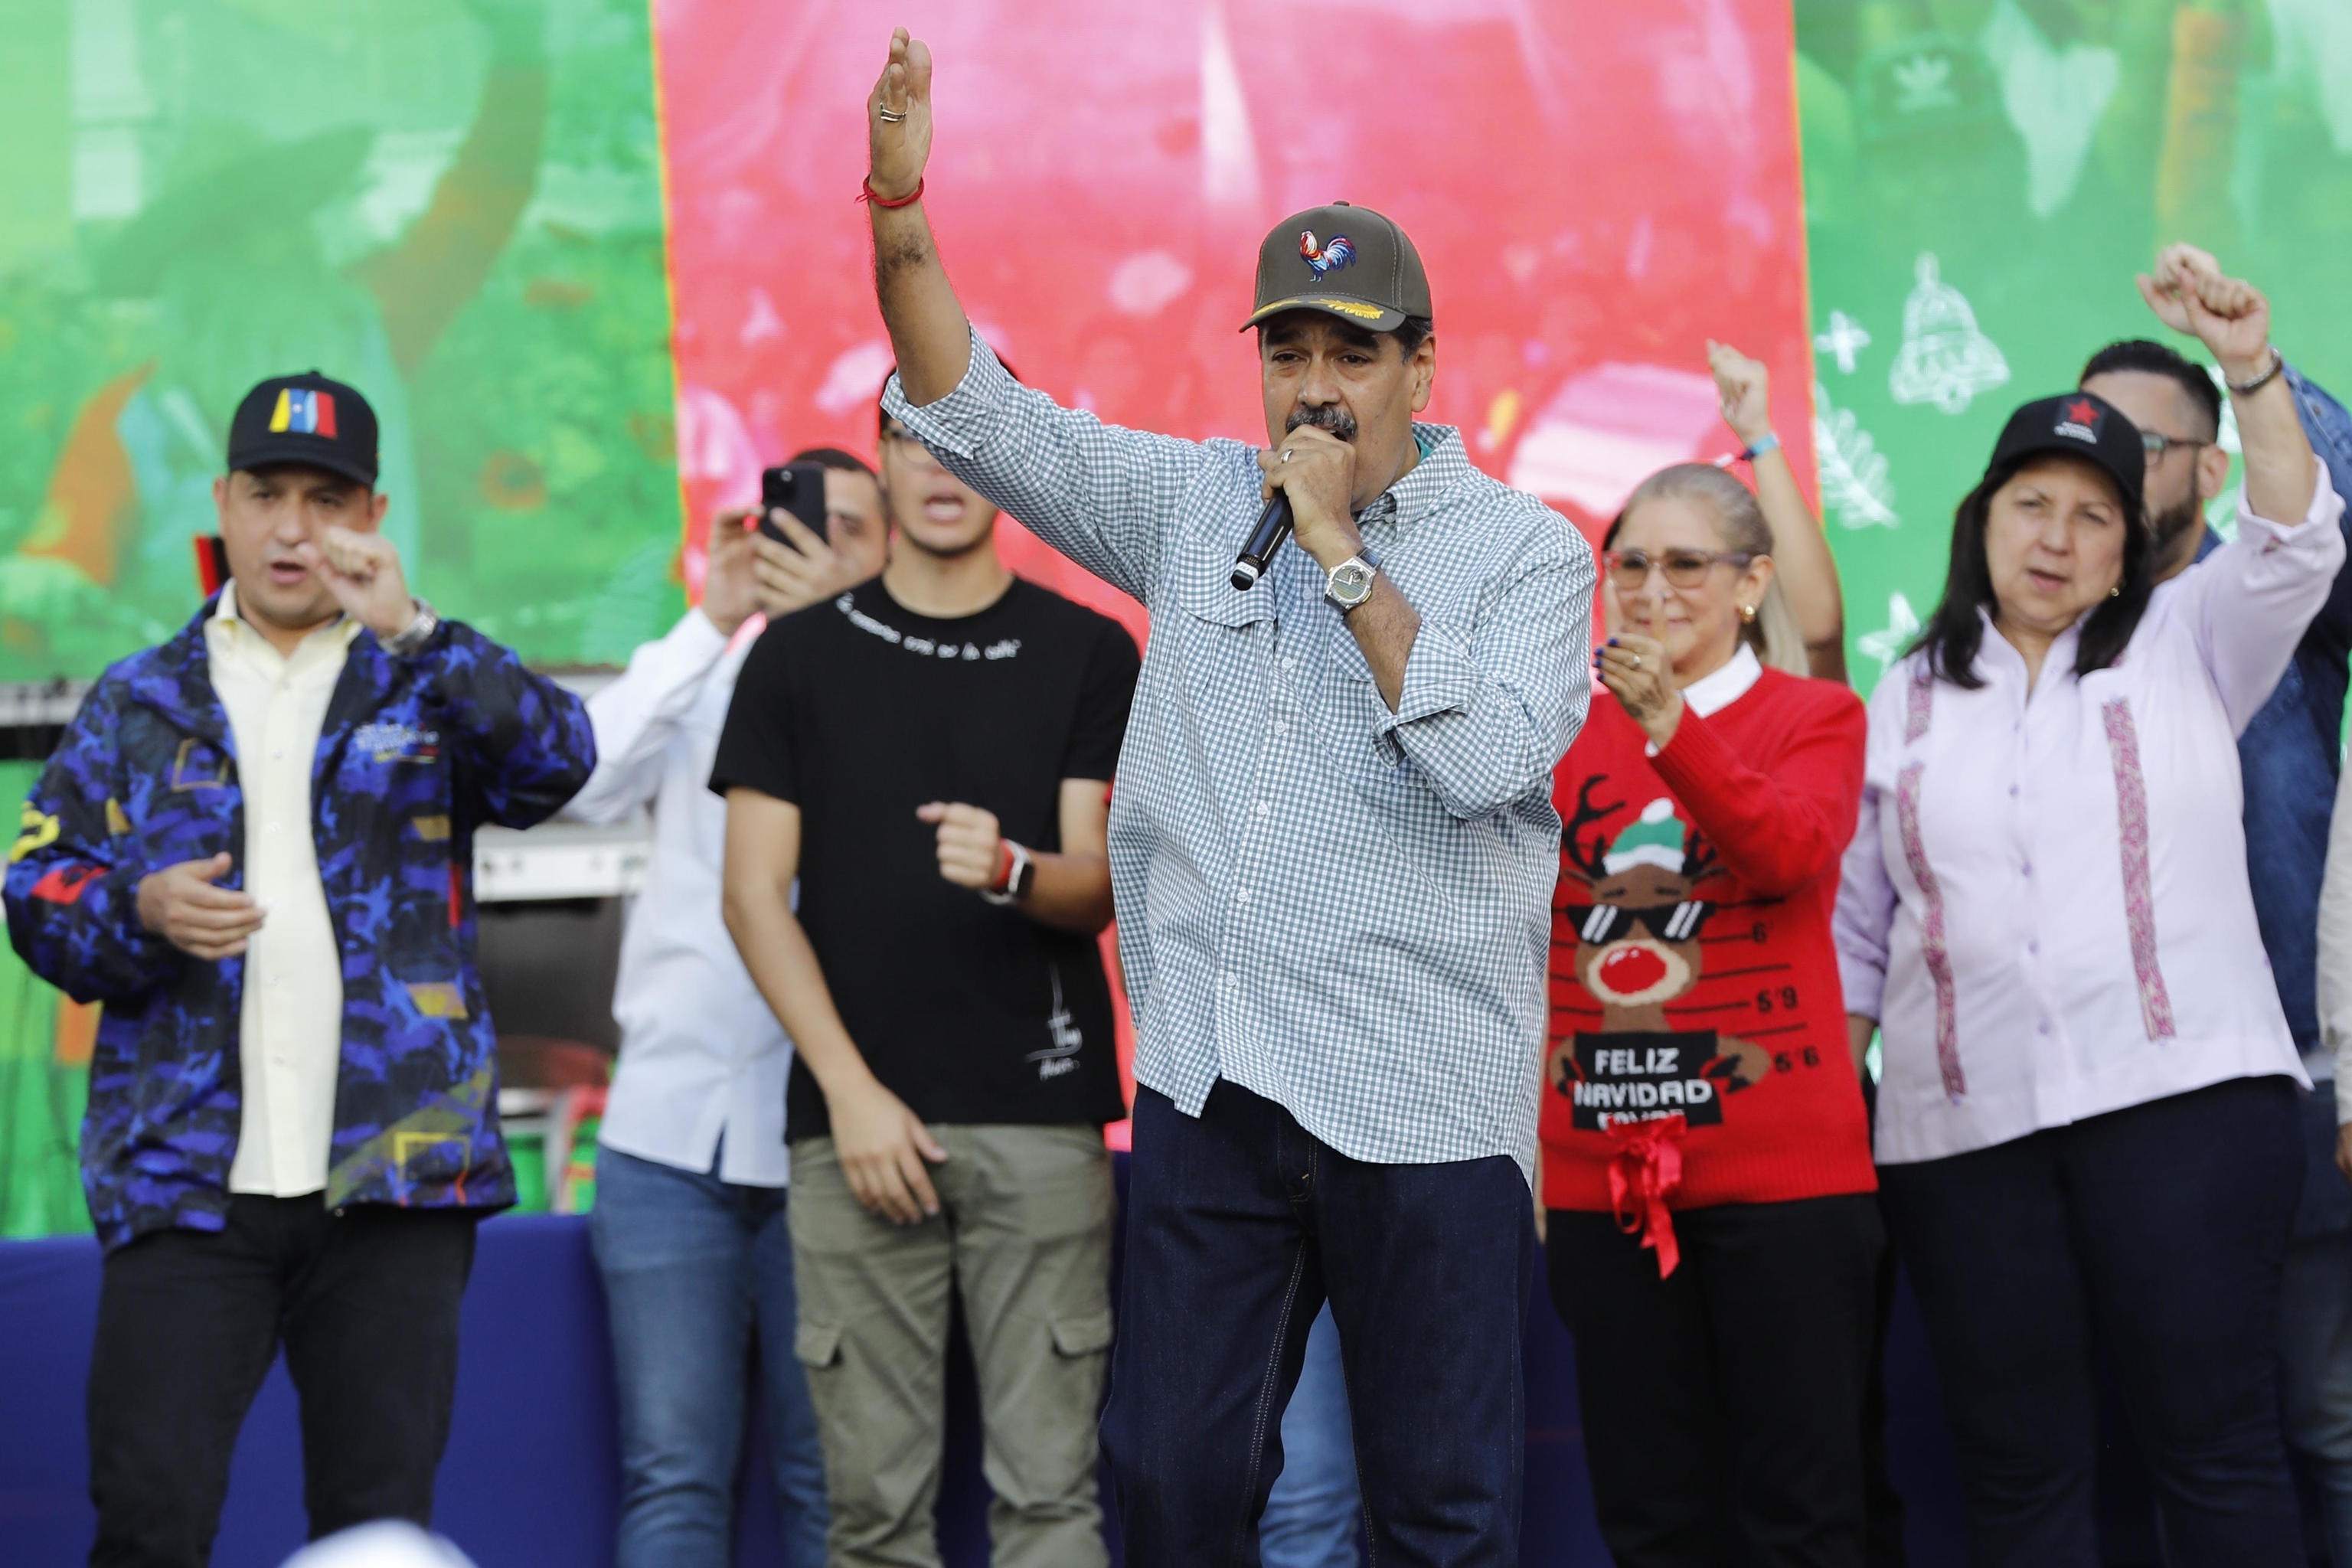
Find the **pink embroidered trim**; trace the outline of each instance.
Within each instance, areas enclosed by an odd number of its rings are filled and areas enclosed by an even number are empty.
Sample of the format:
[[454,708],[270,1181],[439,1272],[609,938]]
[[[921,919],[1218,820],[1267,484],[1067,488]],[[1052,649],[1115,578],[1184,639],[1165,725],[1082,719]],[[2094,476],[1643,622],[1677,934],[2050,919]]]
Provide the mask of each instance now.
[[1933,672],[1923,661],[1912,673],[1906,695],[1904,737],[1906,744],[1915,742],[1927,734],[1932,713]]
[[1922,924],[1922,952],[1935,993],[1937,1054],[1943,1087],[1955,1104],[1964,1098],[1967,1087],[1957,1044],[1955,985],[1946,931],[1945,911],[1940,889],[1925,852],[1919,820],[1919,790],[1924,763],[1914,762],[1903,768],[1897,777],[1896,798],[1898,830],[1906,864],[1927,906]]
[[2154,917],[2149,856],[2149,830],[2145,784],[2133,718],[2126,700],[2116,697],[2102,704],[2102,713],[2110,752],[2116,792],[2126,917],[2146,1033],[2150,1040],[2170,1039],[2176,1037],[2173,1016],[2159,964]]

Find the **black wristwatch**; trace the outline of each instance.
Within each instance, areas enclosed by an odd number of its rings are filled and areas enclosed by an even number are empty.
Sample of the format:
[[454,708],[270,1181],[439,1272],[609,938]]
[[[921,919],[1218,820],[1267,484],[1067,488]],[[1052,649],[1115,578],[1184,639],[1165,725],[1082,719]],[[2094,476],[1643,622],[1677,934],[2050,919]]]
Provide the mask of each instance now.
[[984,889],[980,891],[982,899],[996,906],[1012,905],[1026,899],[1034,883],[1035,866],[1024,847],[1005,839],[1004,844],[1012,858],[1012,864],[1002,889]]

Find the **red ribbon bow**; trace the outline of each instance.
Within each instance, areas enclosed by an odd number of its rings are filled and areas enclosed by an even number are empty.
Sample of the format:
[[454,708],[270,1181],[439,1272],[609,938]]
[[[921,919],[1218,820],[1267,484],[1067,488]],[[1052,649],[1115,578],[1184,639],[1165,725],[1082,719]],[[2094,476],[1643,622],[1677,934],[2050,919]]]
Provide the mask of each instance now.
[[1685,1116],[1679,1113],[1657,1120],[1613,1121],[1606,1131],[1617,1144],[1607,1171],[1612,1212],[1622,1231],[1641,1237],[1641,1245],[1656,1250],[1661,1279],[1671,1275],[1679,1263],[1679,1251],[1667,1201],[1679,1188],[1683,1177],[1680,1142],[1687,1126]]

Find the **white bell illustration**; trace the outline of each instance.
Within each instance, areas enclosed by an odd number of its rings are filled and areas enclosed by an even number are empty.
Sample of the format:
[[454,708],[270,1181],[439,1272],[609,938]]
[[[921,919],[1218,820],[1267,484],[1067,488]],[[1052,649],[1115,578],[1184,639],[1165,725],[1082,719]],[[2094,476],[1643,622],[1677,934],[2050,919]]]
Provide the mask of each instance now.
[[1889,374],[1891,395],[1900,404],[1929,403],[1950,416],[1963,413],[1976,395],[2008,383],[2011,372],[1999,347],[1979,331],[1972,309],[1958,290],[1940,281],[1936,256],[1923,252],[1916,260],[1915,288],[1905,301],[1903,341]]

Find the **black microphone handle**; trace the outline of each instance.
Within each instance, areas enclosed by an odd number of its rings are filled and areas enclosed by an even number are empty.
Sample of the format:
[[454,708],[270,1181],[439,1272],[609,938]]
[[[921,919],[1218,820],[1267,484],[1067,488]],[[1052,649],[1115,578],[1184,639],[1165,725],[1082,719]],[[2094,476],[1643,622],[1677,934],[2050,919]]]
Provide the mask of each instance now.
[[1248,590],[1264,574],[1271,559],[1292,531],[1293,516],[1287,493],[1278,489],[1267,505],[1236,560],[1230,584],[1236,590]]

